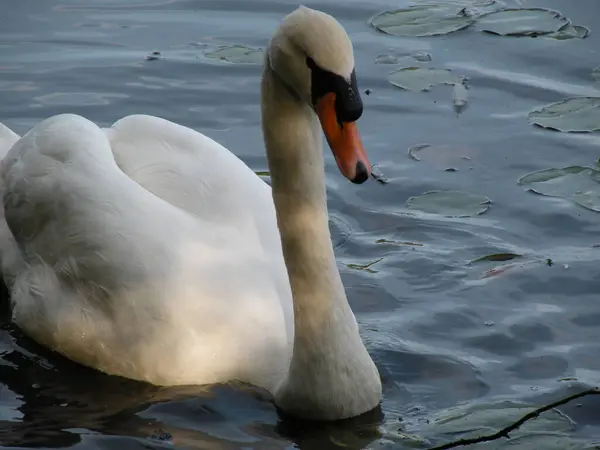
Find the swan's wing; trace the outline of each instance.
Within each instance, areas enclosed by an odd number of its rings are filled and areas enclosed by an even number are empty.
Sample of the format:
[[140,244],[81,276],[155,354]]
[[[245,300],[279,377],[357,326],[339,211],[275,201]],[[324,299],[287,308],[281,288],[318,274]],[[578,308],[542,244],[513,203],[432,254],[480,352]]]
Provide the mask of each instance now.
[[[78,116],[61,114],[39,123],[13,146],[2,163],[3,199],[6,219],[24,262],[12,285],[13,319],[33,338],[79,362],[110,372],[161,383],[206,382],[240,376],[238,370],[275,374],[267,363],[277,351],[277,361],[284,361],[291,335],[291,294],[282,255],[269,188],[233,155],[215,146],[197,146],[207,138],[156,118],[127,118],[109,132]],[[204,162],[228,177],[224,182],[201,167]],[[165,124],[155,133],[143,126]],[[215,361],[215,345],[224,350]]]
[[[15,275],[18,271],[22,261],[17,245],[6,222],[5,217],[4,209],[0,207],[0,266],[4,278],[4,282],[11,285]],[[20,136],[1,123],[0,124],[0,160],[3,160],[14,144],[19,140]],[[2,199],[4,182],[1,168],[0,171],[0,197]]]
[[0,160],[4,158],[13,145],[17,142],[20,136],[15,133],[7,127],[0,122]]
[[210,138],[191,129],[157,117],[142,115],[124,117],[106,130],[117,165],[132,179],[148,190],[169,203],[207,221],[218,223],[235,223],[240,230],[256,228],[265,234],[266,244],[270,245],[274,236],[278,236],[275,214],[270,188],[242,161],[232,153]]

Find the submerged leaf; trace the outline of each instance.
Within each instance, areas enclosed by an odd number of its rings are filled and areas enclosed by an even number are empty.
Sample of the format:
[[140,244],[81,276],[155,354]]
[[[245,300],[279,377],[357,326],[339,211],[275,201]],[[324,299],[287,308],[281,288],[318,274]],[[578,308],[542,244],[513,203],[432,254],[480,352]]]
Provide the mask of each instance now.
[[385,11],[372,18],[370,22],[373,27],[384,33],[399,36],[419,37],[428,36],[442,35],[454,32],[465,28],[474,23],[473,18],[466,14],[464,9],[451,4],[439,3],[441,4],[421,5],[416,5],[407,8]]
[[206,52],[205,55],[208,58],[226,61],[231,63],[246,64],[261,64],[264,57],[264,50],[253,48],[241,45],[226,45],[228,46],[223,46],[214,51]]
[[491,202],[487,197],[466,192],[456,191],[431,191],[418,196],[412,197],[407,200],[407,204],[408,208],[417,210],[428,213],[443,215],[447,217],[467,217],[480,215],[487,211]]
[[530,122],[544,128],[548,128],[564,132],[590,132],[600,130],[600,97],[574,97],[542,107],[529,113],[528,118]]
[[517,8],[513,9],[504,9],[486,14],[479,17],[477,21],[477,27],[483,31],[493,34],[504,36],[529,36],[533,37],[557,32],[570,24],[568,19],[558,12],[541,8]]
[[388,80],[395,86],[399,88],[416,92],[421,91],[428,91],[432,86],[440,84],[448,84],[450,85],[461,82],[461,78],[448,69],[425,68],[415,67],[405,67],[389,74]]

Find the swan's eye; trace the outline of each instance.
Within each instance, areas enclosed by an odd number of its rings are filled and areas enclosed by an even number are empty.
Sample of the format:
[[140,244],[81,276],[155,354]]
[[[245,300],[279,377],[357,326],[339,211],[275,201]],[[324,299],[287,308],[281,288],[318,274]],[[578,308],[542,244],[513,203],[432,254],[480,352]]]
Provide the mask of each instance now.
[[339,75],[323,69],[316,64],[312,58],[307,57],[306,62],[307,66],[311,69],[311,94],[313,106],[325,95],[329,93],[334,93],[336,98],[335,103],[336,115],[339,123],[356,121],[362,114],[363,107],[362,100],[359,93],[355,71],[352,72],[350,81]]

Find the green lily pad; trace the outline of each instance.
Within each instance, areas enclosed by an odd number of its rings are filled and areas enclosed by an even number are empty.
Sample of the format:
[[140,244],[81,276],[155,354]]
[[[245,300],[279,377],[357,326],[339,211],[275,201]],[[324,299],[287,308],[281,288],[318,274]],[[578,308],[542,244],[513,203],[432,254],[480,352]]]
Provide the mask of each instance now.
[[232,63],[243,64],[260,64],[263,62],[264,54],[263,50],[240,45],[226,45],[228,46],[223,46],[214,51],[206,52],[205,55],[207,58],[225,61]]
[[592,70],[592,77],[595,81],[600,82],[600,67],[598,67]]
[[431,191],[418,196],[412,197],[407,200],[407,204],[408,208],[417,210],[428,213],[443,215],[447,217],[467,217],[480,215],[487,211],[491,202],[487,197],[470,193],[458,191]]
[[575,39],[584,39],[589,35],[590,31],[589,29],[583,26],[577,25],[569,25],[556,32],[547,35],[547,37],[553,38],[558,40]]
[[513,9],[504,9],[482,15],[477,20],[477,27],[481,30],[488,33],[504,36],[518,36],[516,37],[528,36],[533,37],[557,32],[570,24],[568,19],[558,12],[552,10],[540,8],[517,8]]
[[[430,423],[429,428],[437,434],[449,434],[454,437],[458,435],[464,438],[475,437],[496,432],[503,427],[510,425],[536,408],[530,407],[508,401],[489,404],[476,404],[456,407],[442,413]],[[523,424],[521,428],[513,432],[515,437],[535,432],[542,433],[546,432],[563,433],[571,431],[573,427],[572,421],[563,414],[553,410],[542,414],[538,417]],[[534,446],[530,449],[539,449],[546,448]]]
[[461,78],[448,69],[425,68],[417,67],[405,67],[389,74],[388,79],[391,84],[399,88],[416,92],[421,91],[428,91],[435,85],[443,84],[452,85],[457,83],[461,83]]
[[530,122],[541,127],[555,130],[563,132],[590,132],[600,130],[600,97],[572,97],[562,101],[545,106],[537,110],[531,111],[528,116]]
[[443,35],[463,29],[474,23],[474,19],[467,14],[465,9],[452,4],[438,3],[440,4],[422,5],[417,5],[406,8],[387,11],[381,13],[371,19],[370,24],[376,29],[384,33],[399,36],[417,37]]
[[591,167],[581,166],[570,166],[559,169],[547,169],[529,174],[521,178],[518,182],[519,185],[527,186],[529,190],[541,195],[563,198],[573,201],[583,207],[600,213],[600,171]]
[[517,258],[521,257],[523,255],[512,253],[507,253],[499,253],[486,255],[475,259],[470,262],[470,264],[474,263],[487,261],[494,262],[503,262],[511,260]]

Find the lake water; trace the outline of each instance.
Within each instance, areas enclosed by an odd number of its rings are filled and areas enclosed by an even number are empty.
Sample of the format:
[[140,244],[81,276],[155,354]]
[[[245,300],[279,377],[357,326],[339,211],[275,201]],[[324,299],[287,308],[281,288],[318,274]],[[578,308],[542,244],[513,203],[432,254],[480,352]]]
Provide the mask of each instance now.
[[[300,424],[280,418],[268,395],[257,389],[232,385],[204,388],[163,389],[103,375],[80,367],[33,344],[10,324],[8,311],[4,311],[0,333],[0,444],[5,448],[149,449],[160,448],[234,449],[422,448],[454,439],[465,431],[490,432],[526,413],[525,405],[540,405],[600,384],[600,215],[567,199],[535,195],[516,183],[520,177],[534,171],[576,165],[593,166],[600,153],[600,135],[561,133],[532,126],[526,118],[530,110],[574,96],[600,96],[600,83],[595,83],[590,71],[600,63],[600,6],[596,0],[506,1],[505,7],[542,7],[556,9],[593,32],[585,39],[516,38],[495,36],[469,29],[439,37],[411,38],[380,34],[367,24],[374,14],[406,4],[397,0],[316,0],[306,4],[334,15],[345,26],[354,43],[359,86],[371,94],[362,96],[366,108],[359,125],[367,153],[389,182],[352,185],[341,177],[329,152],[326,157],[331,226],[340,270],[364,338],[382,374],[385,395],[380,413],[335,425]],[[293,0],[3,0],[0,10],[0,120],[20,134],[43,118],[72,111],[106,126],[125,115],[139,113],[159,115],[207,134],[228,147],[258,172],[267,168],[259,125],[259,65],[229,63],[207,58],[205,53],[222,45],[241,44],[262,49],[281,18],[297,6]],[[560,449],[593,448],[600,442],[600,395],[579,399],[528,424],[509,448]],[[391,70],[411,66],[447,68],[468,79],[468,108],[458,115],[452,109],[452,86],[437,86],[429,92],[405,92],[386,81]],[[492,202],[485,214],[464,218],[449,218],[408,208],[406,200],[432,190],[464,191],[488,197]],[[468,262],[488,254],[509,252],[524,255],[509,262]],[[420,162],[408,157],[408,148],[429,143],[419,154]],[[505,440],[470,448],[504,448]]]

